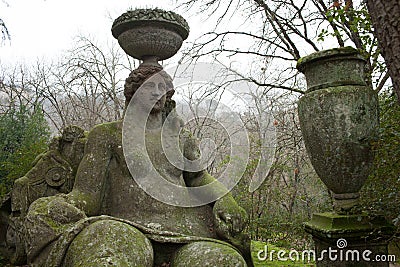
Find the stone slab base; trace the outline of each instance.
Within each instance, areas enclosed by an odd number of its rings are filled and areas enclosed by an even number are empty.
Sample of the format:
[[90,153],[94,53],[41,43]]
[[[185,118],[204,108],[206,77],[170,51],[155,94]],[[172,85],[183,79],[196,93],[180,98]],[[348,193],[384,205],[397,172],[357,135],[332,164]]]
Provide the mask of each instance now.
[[388,240],[392,235],[394,228],[384,218],[380,217],[370,218],[366,214],[348,215],[339,215],[335,213],[322,213],[314,214],[310,222],[305,223],[305,230],[312,235],[315,245],[315,258],[317,263],[317,267],[348,267],[352,266],[363,267],[385,267],[389,266],[389,262],[392,260],[388,254]]

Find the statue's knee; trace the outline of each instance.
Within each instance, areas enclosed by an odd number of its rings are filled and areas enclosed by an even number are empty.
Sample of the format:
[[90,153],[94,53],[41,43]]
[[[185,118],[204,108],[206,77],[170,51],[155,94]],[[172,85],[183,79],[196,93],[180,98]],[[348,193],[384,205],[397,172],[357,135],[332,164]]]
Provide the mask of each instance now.
[[238,251],[231,247],[223,244],[211,242],[195,242],[184,246],[177,251],[173,259],[172,264],[173,267],[200,266],[239,267],[245,267],[247,266],[245,261]]
[[102,220],[93,223],[79,233],[70,245],[64,261],[64,266],[108,266],[112,265],[117,266],[138,266],[149,267],[153,266],[153,250],[150,241],[137,229],[127,224],[118,221],[110,220]]

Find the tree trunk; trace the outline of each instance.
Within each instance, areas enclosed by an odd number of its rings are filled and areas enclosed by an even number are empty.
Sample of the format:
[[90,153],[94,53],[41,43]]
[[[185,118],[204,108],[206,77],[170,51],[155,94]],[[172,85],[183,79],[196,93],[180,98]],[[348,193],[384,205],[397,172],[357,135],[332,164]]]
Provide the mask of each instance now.
[[388,72],[392,80],[395,93],[400,104],[400,15],[400,4],[399,0],[368,0],[367,5],[375,31],[374,33],[378,40],[382,55],[384,58],[388,68]]

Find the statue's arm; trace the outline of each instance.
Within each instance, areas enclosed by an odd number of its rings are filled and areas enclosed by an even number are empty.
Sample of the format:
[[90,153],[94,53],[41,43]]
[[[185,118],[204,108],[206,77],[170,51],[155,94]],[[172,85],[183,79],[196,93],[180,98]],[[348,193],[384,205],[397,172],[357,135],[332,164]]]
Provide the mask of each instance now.
[[112,126],[104,124],[95,127],[88,135],[88,140],[86,144],[84,156],[78,168],[73,189],[67,196],[68,201],[76,207],[84,211],[86,215],[90,216],[97,215],[100,211],[102,199],[104,195],[107,172],[112,153],[112,138],[109,136],[110,130],[105,128]]
[[[223,239],[233,241],[233,237],[242,232],[248,221],[248,217],[246,211],[238,205],[232,195],[223,184],[210,175],[207,171],[203,170],[194,172],[184,171],[183,175],[186,185],[192,187],[204,186],[205,185],[212,184],[206,194],[206,196],[198,196],[207,198],[218,199],[214,202],[210,203],[213,208],[214,217],[215,221],[217,234]],[[187,159],[192,161],[197,159],[200,155],[197,143],[195,139],[189,136],[184,143],[184,155]]]
[[[223,184],[218,181],[205,170],[191,171],[191,169],[201,169],[193,165],[191,166],[185,166],[185,172],[184,170],[183,175],[186,185],[189,187],[197,187],[202,186],[213,183],[213,185],[208,193],[208,195],[214,199],[219,198],[216,196],[220,196],[228,194],[230,196],[229,192]],[[181,141],[184,145],[183,150],[183,155],[187,160],[192,161],[196,161],[200,156],[199,146],[197,141],[191,134],[191,133],[185,130]]]
[[[208,171],[202,170],[204,171],[192,172],[184,172],[184,176],[185,182],[188,187],[197,187],[207,185],[212,183],[212,185],[207,193],[207,197],[214,199],[221,198],[219,197],[224,196],[227,198],[231,198],[233,202],[234,201],[235,201],[232,196],[224,185],[207,172]],[[213,205],[214,203],[215,202],[211,203]]]
[[[205,170],[191,171],[191,169],[201,169],[193,165],[191,166],[185,166],[185,172],[184,170],[183,175],[186,185],[189,187],[197,187],[202,186],[213,183],[213,186],[209,188],[211,192],[208,192],[209,196],[216,200],[216,196],[226,195],[226,194],[230,195],[229,192],[223,184],[218,181]],[[187,160],[192,161],[196,161],[200,156],[199,146],[197,140],[187,131],[184,132],[183,141],[184,145],[183,150],[183,155]]]

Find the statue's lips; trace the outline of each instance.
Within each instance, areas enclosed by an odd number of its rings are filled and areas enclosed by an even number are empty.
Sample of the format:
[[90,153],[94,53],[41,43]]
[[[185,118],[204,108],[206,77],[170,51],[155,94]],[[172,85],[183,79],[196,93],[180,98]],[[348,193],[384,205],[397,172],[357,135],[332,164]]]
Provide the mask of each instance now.
[[160,98],[155,98],[150,100],[152,104],[153,103],[154,103],[153,106],[157,106],[161,105],[162,101],[162,99]]

